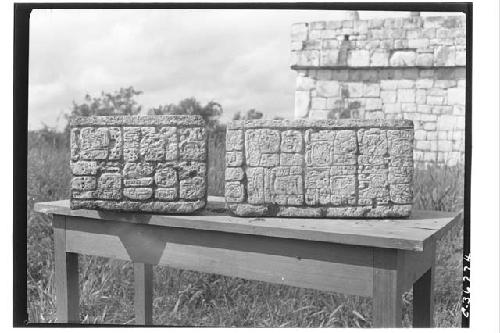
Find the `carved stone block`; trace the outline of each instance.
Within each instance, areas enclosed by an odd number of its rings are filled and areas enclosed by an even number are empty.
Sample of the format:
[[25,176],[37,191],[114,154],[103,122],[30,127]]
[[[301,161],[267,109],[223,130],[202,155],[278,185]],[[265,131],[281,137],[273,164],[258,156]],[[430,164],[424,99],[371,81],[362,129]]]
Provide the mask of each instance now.
[[226,202],[229,209],[238,216],[331,217],[404,217],[410,215],[412,202],[413,154],[413,122],[405,120],[351,120],[327,120],[323,121],[299,120],[292,121],[266,120],[235,121],[228,125],[228,134],[226,144]]
[[[206,179],[207,135],[203,119],[198,116],[112,116],[110,117],[76,117],[71,120],[71,166],[72,174],[70,203],[72,209],[96,209],[139,212],[188,214],[205,207],[207,192]],[[240,139],[235,132],[234,147],[242,149],[243,132],[239,131]],[[230,175],[237,181],[243,180],[244,174],[240,167],[239,172],[235,171]]]

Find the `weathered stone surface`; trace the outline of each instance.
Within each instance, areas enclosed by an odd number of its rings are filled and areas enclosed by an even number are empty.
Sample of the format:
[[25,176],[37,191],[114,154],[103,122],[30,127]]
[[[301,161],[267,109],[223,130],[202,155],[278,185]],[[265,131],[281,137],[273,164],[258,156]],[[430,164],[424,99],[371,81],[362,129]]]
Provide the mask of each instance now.
[[292,55],[292,65],[303,66],[319,66],[320,62],[320,51],[318,50],[305,50],[303,51],[299,51]]
[[268,206],[258,205],[243,204],[233,205],[229,204],[228,206],[230,210],[234,212],[236,215],[241,216],[262,216],[266,215],[268,211]]
[[421,53],[417,55],[416,60],[416,66],[428,67],[433,66],[434,56],[432,53]]
[[85,160],[104,160],[108,158],[108,149],[110,145],[109,132],[107,128],[100,127],[96,128],[89,127],[85,127],[80,130],[80,159]]
[[[206,200],[206,143],[207,137],[203,119],[198,116],[114,116],[110,117],[79,117],[71,119],[71,168],[73,176],[71,183],[71,208],[76,209],[81,208],[140,212],[185,214],[191,213],[204,207]],[[232,142],[234,149],[242,149],[243,137],[238,137],[236,131]]]
[[367,50],[351,50],[353,51],[349,51],[347,61],[348,66],[358,67],[362,67],[369,66],[370,64],[370,52]]
[[404,67],[405,66],[415,66],[416,62],[416,52],[412,51],[395,51],[392,55],[389,61],[390,66]]
[[239,161],[226,166],[226,201],[229,209],[238,216],[300,216],[304,217],[355,216],[383,217],[388,216],[407,216],[411,210],[398,205],[411,206],[412,195],[411,191],[413,171],[413,127],[411,121],[376,120],[310,121],[272,121],[268,120],[236,121],[228,125],[229,131],[242,131],[244,139],[243,149],[245,156],[231,141],[227,142],[226,161]]
[[203,138],[206,138],[205,132],[204,128],[199,127],[195,128],[185,128],[179,129],[179,160],[201,161],[205,161],[206,157],[206,140]]
[[289,217],[320,217],[322,216],[322,212],[321,208],[309,208],[287,207],[280,207],[276,215],[278,216]]
[[333,45],[338,45],[338,41],[333,39],[333,43],[331,40],[326,40],[327,43],[324,43],[324,48],[321,53],[320,65],[323,66],[334,66],[338,65],[339,61],[339,50],[337,49],[331,48],[335,46]]
[[123,195],[127,198],[134,200],[145,200],[151,198],[153,193],[153,189],[151,188],[124,188],[123,191]]
[[74,117],[70,119],[70,126],[75,128],[84,127],[100,127],[104,126],[119,127],[134,127],[157,126],[191,127],[204,127],[205,123],[202,117],[198,116],[171,115],[155,116],[151,116],[104,116]]
[[323,66],[334,67],[339,66],[362,67],[371,66],[375,67],[394,66],[398,67],[413,66],[461,66],[465,65],[465,16],[458,17],[440,17],[435,21],[418,18],[412,21],[405,21],[401,18],[394,18],[353,21],[349,20],[339,21],[321,21],[308,23],[302,23],[292,26],[292,66]]
[[242,183],[238,182],[226,182],[225,187],[225,194],[227,203],[232,202],[241,202],[244,200],[245,194],[244,187]]
[[202,177],[191,177],[193,178],[182,180],[180,182],[180,199],[186,199],[190,200],[195,199],[201,199],[206,196],[205,179]]
[[228,181],[233,181],[231,180],[239,181],[243,179],[245,175],[245,174],[242,168],[240,167],[231,168],[227,167],[225,171],[225,180]]
[[[465,82],[466,48],[465,15],[455,17],[417,18],[393,18],[356,21],[322,21],[300,24],[300,38],[292,41],[293,58],[306,60],[301,64],[295,61],[293,69],[297,71],[295,118],[314,120],[357,118],[362,119],[406,119],[415,121],[415,129],[420,131],[416,139],[415,159],[416,163],[434,161],[448,161],[448,156],[461,156],[459,160],[464,161],[465,143],[451,140],[454,132],[464,135],[465,123]],[[263,157],[269,166],[298,165],[298,156],[279,154],[279,161],[275,155]],[[311,155],[318,149],[326,148],[320,144],[313,144]]]
[[80,176],[81,175],[96,175],[98,171],[98,163],[95,161],[80,161],[76,162],[71,162],[71,166],[72,174]]
[[189,179],[195,177],[205,177],[207,166],[206,168],[206,163],[191,161],[184,161],[177,164],[178,176],[180,180]]
[[176,200],[178,198],[177,193],[177,189],[175,188],[157,188],[155,191],[155,198],[159,200],[172,201]]
[[181,201],[175,202],[147,201],[148,202],[130,201],[123,201],[113,202],[105,200],[77,200],[75,199],[70,202],[71,209],[96,209],[107,210],[130,211],[138,211],[150,213],[163,213],[167,211],[172,214],[188,214],[201,209],[205,206],[205,201],[201,200],[185,202]]
[[303,118],[307,116],[308,115],[311,102],[310,101],[310,92],[308,91],[296,91],[295,94],[295,117],[298,118]]
[[320,80],[316,82],[316,88],[317,96],[328,97],[332,97],[339,96],[340,92],[340,87],[337,81],[332,81]]
[[98,186],[97,190],[98,198],[103,199],[117,200],[121,199],[121,189],[122,175],[115,173],[102,173],[98,180]]
[[168,164],[164,163],[158,163],[155,171],[154,178],[156,187],[175,187],[178,183],[178,177],[177,172],[173,165]]
[[94,190],[96,187],[96,179],[93,177],[73,177],[72,181],[71,182],[71,189],[76,190],[83,191]]
[[124,127],[123,130],[124,144],[123,148],[124,160],[127,161],[137,161],[139,158],[139,152],[141,132],[141,127]]
[[381,50],[377,50],[372,53],[371,58],[370,66],[374,67],[377,66],[388,66],[389,62],[389,52],[385,50],[379,49]]
[[144,178],[128,179],[124,179],[123,182],[124,186],[127,187],[142,187],[151,186],[153,183],[153,178],[151,177],[142,177]]
[[243,131],[241,130],[231,130],[226,132],[226,146],[227,146],[229,150],[233,151],[233,150],[237,151],[241,151],[243,148]]
[[241,152],[227,152],[225,157],[226,161],[226,166],[229,167],[237,166],[241,166],[243,162],[243,153]]

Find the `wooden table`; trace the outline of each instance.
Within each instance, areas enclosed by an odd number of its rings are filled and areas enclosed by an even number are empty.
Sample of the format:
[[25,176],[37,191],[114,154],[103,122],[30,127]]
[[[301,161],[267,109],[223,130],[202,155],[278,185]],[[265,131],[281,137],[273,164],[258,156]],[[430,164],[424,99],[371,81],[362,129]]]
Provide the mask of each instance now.
[[399,327],[402,323],[402,294],[413,286],[413,327],[433,327],[433,289],[436,242],[452,225],[462,220],[462,212],[452,213],[429,211],[417,211],[408,219],[374,220],[364,219],[244,218],[229,216],[223,208],[223,198],[210,197],[208,208],[199,215],[184,216],[174,215],[169,216],[107,212],[92,210],[70,210],[68,200],[35,204],[35,211],[53,214],[57,316],[58,322],[79,322],[78,253],[132,261],[134,263],[136,324],[152,325],[153,265],[164,265],[184,269],[294,286],[355,295],[373,297],[373,327]]

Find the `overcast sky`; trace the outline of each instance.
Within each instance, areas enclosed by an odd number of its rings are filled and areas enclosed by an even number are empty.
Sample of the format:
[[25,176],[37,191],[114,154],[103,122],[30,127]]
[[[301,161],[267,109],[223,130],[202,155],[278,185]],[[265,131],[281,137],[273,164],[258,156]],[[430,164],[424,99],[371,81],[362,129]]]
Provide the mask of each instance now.
[[[29,100],[29,129],[39,129],[43,123],[61,128],[64,123],[62,115],[70,110],[72,101],[81,101],[86,93],[96,97],[101,91],[110,92],[129,85],[145,93],[136,99],[146,109],[161,104],[176,103],[184,98],[193,96],[203,103],[213,100],[220,103],[224,110],[223,121],[230,120],[235,112],[254,108],[264,113],[268,118],[278,115],[288,118],[293,116],[295,72],[290,69],[290,27],[292,23],[319,20],[331,20],[346,19],[346,11],[234,10],[34,10],[31,15],[30,27]],[[360,18],[408,16],[407,12],[362,12]],[[449,15],[446,13],[427,13],[422,15]]]

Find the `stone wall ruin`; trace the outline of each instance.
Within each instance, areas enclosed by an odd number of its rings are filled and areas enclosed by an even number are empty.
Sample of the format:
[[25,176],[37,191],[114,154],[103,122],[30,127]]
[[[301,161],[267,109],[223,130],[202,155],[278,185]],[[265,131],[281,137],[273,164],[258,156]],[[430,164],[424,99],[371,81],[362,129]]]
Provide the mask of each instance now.
[[445,17],[415,17],[362,20],[324,21],[293,24],[291,36],[292,67],[297,73],[295,99],[295,119],[301,119],[405,119],[414,121],[415,135],[414,160],[418,162],[436,162],[451,165],[463,163],[464,155],[465,124],[466,48],[465,15]]

